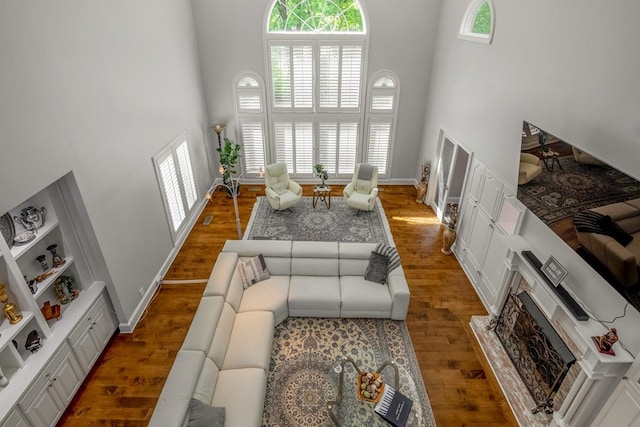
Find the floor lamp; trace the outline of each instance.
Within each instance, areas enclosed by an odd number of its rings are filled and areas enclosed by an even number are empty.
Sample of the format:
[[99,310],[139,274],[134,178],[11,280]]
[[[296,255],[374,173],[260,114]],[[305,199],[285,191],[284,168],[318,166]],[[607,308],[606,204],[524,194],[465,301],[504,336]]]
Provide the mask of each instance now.
[[242,172],[237,178],[230,177],[229,184],[222,183],[218,183],[213,185],[206,195],[207,200],[211,200],[213,197],[213,195],[218,187],[222,187],[226,188],[231,195],[233,199],[236,222],[238,237],[239,240],[242,240],[242,235],[241,222],[239,214],[238,202],[237,201],[238,191],[239,184],[243,174]]

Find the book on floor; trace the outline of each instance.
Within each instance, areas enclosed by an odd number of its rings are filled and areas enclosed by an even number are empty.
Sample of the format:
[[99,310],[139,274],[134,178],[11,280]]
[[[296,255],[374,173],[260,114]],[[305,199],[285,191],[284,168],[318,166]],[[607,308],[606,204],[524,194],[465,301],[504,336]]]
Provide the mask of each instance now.
[[413,404],[412,400],[398,391],[386,384],[381,398],[374,408],[375,412],[385,420],[395,427],[405,427]]

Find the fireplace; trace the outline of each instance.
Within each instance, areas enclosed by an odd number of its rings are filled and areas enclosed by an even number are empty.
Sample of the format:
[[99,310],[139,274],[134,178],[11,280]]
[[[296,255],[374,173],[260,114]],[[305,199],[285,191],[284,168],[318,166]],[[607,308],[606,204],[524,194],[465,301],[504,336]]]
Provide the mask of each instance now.
[[549,414],[553,413],[554,405],[554,398],[572,365],[576,362],[576,358],[532,299],[528,292],[524,291],[517,294],[509,294],[507,300],[495,325],[495,332],[525,385],[528,389],[536,405],[531,412],[536,413],[542,410]]

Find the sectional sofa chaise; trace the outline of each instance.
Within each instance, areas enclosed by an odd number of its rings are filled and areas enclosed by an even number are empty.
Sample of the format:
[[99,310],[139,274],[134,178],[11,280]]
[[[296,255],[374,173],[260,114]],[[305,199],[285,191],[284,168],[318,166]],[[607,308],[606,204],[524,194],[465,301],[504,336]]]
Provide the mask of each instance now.
[[[225,408],[226,426],[261,426],[262,416],[274,329],[288,317],[333,317],[406,319],[409,302],[409,289],[401,266],[389,271],[386,284],[375,283],[364,279],[371,253],[376,247],[376,243],[308,242],[244,240],[240,241],[227,241],[217,259],[194,317],[183,344],[177,355],[156,406],[149,425],[153,427],[187,426],[191,398],[208,403],[212,406]],[[270,277],[245,289],[237,267],[238,263],[262,254]]]

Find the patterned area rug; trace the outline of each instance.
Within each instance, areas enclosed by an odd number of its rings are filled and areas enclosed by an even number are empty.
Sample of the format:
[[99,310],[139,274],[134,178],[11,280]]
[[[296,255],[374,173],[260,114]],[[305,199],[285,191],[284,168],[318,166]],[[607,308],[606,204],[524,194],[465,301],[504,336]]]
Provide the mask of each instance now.
[[269,204],[265,196],[257,197],[243,240],[263,239],[309,241],[379,242],[394,245],[387,220],[379,199],[377,199],[373,211],[356,214],[356,210],[347,206],[342,197],[333,197],[331,201],[331,209],[327,208],[324,203],[320,202],[313,209],[311,197],[305,197],[289,211],[274,211]]
[[542,173],[528,184],[518,186],[518,198],[537,216],[548,225],[572,216],[581,211],[604,205],[634,198],[640,197],[640,182],[609,166],[592,166],[580,164],[574,160],[573,156],[565,156],[558,159],[563,169],[556,165],[551,172],[544,168]]
[[[436,426],[428,397],[405,322],[386,319],[289,318],[276,327],[272,352],[262,423],[262,427],[329,427],[333,425],[326,406],[327,401],[333,400],[337,397],[339,375],[332,370],[332,364],[340,356],[350,356],[362,370],[374,371],[386,360],[395,360],[400,370],[400,391],[412,399],[420,414],[422,426]],[[378,426],[382,420],[373,410],[373,405],[361,404],[355,400],[355,382],[345,386],[339,415],[350,421],[343,426]],[[386,367],[382,372],[383,379],[393,382],[393,370]],[[355,378],[355,371],[347,364],[347,369]]]

